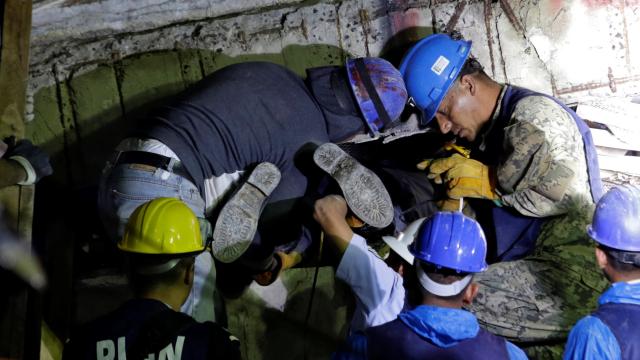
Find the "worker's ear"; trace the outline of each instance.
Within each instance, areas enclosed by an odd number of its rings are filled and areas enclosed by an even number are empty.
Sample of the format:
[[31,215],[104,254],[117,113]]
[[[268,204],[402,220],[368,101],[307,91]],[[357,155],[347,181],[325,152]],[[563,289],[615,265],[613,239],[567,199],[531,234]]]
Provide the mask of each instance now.
[[463,305],[471,305],[479,290],[479,288],[478,284],[472,282],[464,291],[464,294],[462,299]]
[[472,96],[476,94],[477,90],[477,85],[476,78],[471,75],[472,74],[463,75],[460,79],[459,89],[463,91],[467,94]]
[[402,262],[402,260],[398,266],[397,270],[398,274],[402,277],[404,277],[405,267],[405,262]]
[[595,250],[595,254],[597,263],[600,269],[605,269],[608,264],[608,258],[606,254],[603,250],[596,246]]
[[187,268],[185,272],[184,279],[184,284],[190,286],[194,283],[193,282],[195,271],[195,262],[194,260]]

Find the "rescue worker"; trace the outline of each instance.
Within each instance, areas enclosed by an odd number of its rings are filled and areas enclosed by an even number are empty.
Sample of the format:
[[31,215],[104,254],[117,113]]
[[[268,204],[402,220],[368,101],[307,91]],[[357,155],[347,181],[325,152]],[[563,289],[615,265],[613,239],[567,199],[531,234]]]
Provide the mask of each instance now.
[[[449,199],[466,199],[488,237],[490,262],[498,262],[476,278],[482,286],[476,302],[469,308],[491,332],[520,341],[564,339],[568,333],[570,325],[586,313],[595,302],[593,291],[606,286],[606,280],[595,269],[588,240],[582,231],[590,219],[594,204],[601,196],[602,190],[596,153],[588,127],[572,110],[553,97],[515,86],[496,82],[487,75],[477,60],[470,56],[471,42],[440,34],[425,37],[407,52],[400,67],[412,103],[423,112],[424,119],[435,119],[442,134],[451,133],[471,146],[471,159],[458,154],[429,162],[429,177],[444,185]],[[458,201],[445,201],[444,206],[455,205]]]
[[340,195],[329,195],[316,201],[314,207],[314,219],[319,223],[337,258],[336,277],[346,283],[353,291],[356,301],[356,305],[350,327],[350,333],[362,331],[369,327],[386,323],[395,319],[400,312],[405,308],[407,301],[403,278],[406,269],[411,268],[413,261],[413,257],[408,250],[408,246],[413,240],[412,235],[423,219],[418,220],[409,225],[397,238],[385,236],[383,240],[390,245],[391,250],[387,259],[383,261],[375,251],[368,246],[366,240],[361,236],[353,232],[347,220],[348,209],[346,201]]
[[640,186],[627,185],[612,188],[600,199],[596,207],[592,223],[588,228],[587,233],[597,244],[595,255],[599,267],[613,285],[599,298],[597,310],[577,323],[570,333],[564,355],[564,359],[590,359],[627,360],[640,358],[640,295],[640,209]]
[[[505,359],[526,359],[524,353],[514,345],[481,329],[473,315],[460,307],[472,301],[478,289],[472,282],[473,273],[483,271],[487,266],[485,261],[486,243],[483,232],[476,222],[459,212],[440,212],[427,219],[422,219],[411,224],[397,242],[387,239],[397,253],[413,264],[402,268],[404,274],[416,272],[417,281],[406,284],[410,291],[414,286],[419,288],[419,303],[405,304],[402,275],[393,272],[371,251],[357,245],[358,240],[347,242],[350,230],[343,221],[347,205],[336,196],[331,196],[316,202],[316,216],[332,241],[340,248],[346,247],[337,272],[338,277],[342,265],[351,268],[352,277],[346,279],[359,300],[364,292],[377,293],[377,298],[383,300],[377,303],[365,300],[357,303],[369,306],[369,314],[379,318],[386,314],[388,319],[380,321],[372,327],[360,328],[349,339],[349,348],[334,355],[335,359],[410,359],[451,357]],[[382,279],[379,283],[375,283],[376,278]],[[385,313],[377,308],[386,308]],[[407,251],[406,244],[412,244]],[[393,307],[388,302],[397,303]],[[378,291],[369,290],[368,286]]]
[[118,309],[81,327],[64,347],[63,359],[166,359],[240,359],[239,342],[224,328],[213,322],[200,323],[179,311],[189,294],[193,284],[195,256],[205,250],[206,240],[201,234],[198,219],[185,203],[173,198],[157,198],[138,207],[131,215],[122,238],[118,243],[118,248],[128,255],[129,272],[128,276],[135,298],[125,303]]
[[[12,137],[0,142],[0,189],[14,185],[33,185],[45,176],[51,175],[53,171],[48,154],[38,147],[33,145],[30,140],[24,139],[17,141]],[[46,275],[39,260],[31,248],[31,244],[19,240],[13,231],[6,226],[4,217],[0,215],[0,263],[0,268],[13,272],[37,290],[43,290],[46,284]],[[0,206],[0,214],[4,212]]]
[[[395,126],[406,102],[406,92],[399,72],[385,60],[374,58],[348,60],[346,67],[334,66],[308,69],[306,81],[280,65],[259,62],[234,64],[217,71],[195,85],[169,105],[162,107],[139,126],[134,136],[121,142],[104,172],[99,191],[99,205],[106,227],[115,231],[122,228],[133,209],[144,201],[163,196],[181,198],[194,212],[208,233],[213,233],[213,255],[216,259],[217,285],[227,295],[239,294],[246,286],[247,272],[263,286],[274,281],[282,270],[295,265],[312,240],[311,232],[304,223],[312,223],[311,210],[302,197],[315,191],[317,185],[308,181],[317,177],[311,159],[314,148],[320,144],[343,141],[370,132],[372,137],[380,136]],[[352,208],[363,217],[363,221],[378,227],[387,226],[393,218],[390,200],[382,183],[372,172],[357,171],[364,174],[374,187],[342,187],[353,201]],[[196,260],[196,279],[204,278],[211,269],[212,259],[203,254]],[[190,314],[202,294],[197,285],[183,310]],[[350,180],[342,177],[338,183]]]
[[13,138],[9,138],[9,140],[0,142],[0,188],[16,184],[21,185],[33,185],[43,177],[51,175],[53,172],[48,155],[38,147],[33,145],[28,139],[22,139],[16,142]]

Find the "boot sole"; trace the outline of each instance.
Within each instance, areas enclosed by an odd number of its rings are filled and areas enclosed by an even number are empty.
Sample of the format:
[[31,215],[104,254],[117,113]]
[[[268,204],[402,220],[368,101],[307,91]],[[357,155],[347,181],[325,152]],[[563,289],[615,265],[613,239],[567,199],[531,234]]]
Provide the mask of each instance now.
[[326,143],[317,148],[313,157],[316,164],[336,180],[342,191],[348,206],[355,215],[367,224],[382,229],[392,223],[394,215],[393,208],[390,196],[383,183],[377,175],[362,165],[336,145],[332,143]]
[[224,263],[229,263],[238,259],[248,248],[254,238],[262,208],[267,198],[277,186],[281,177],[280,170],[274,165],[266,162],[258,164],[247,180],[223,207],[216,221],[213,237],[212,248],[213,257]]

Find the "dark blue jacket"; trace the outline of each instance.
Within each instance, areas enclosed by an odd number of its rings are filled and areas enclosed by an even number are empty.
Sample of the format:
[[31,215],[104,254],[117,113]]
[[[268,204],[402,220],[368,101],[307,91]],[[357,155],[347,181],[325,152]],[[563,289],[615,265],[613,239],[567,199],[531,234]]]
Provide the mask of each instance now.
[[159,108],[140,125],[133,136],[156,139],[169,147],[179,158],[205,200],[204,180],[249,169],[261,162],[269,162],[277,166],[282,175],[279,184],[270,196],[267,204],[262,213],[258,232],[245,256],[259,260],[270,257],[275,246],[286,244],[310,243],[313,235],[309,227],[318,226],[311,218],[311,208],[304,197],[315,198],[323,173],[313,165],[312,154],[315,146],[329,142],[338,142],[365,131],[365,125],[346,79],[346,73],[342,67],[325,67],[309,69],[306,81],[283,66],[266,62],[245,62],[224,67],[198,82],[171,102]]
[[421,305],[410,311],[402,312],[395,321],[368,329],[363,334],[352,336],[349,341],[349,347],[347,351],[335,354],[334,359],[479,359],[526,359],[524,352],[512,344],[501,338],[491,334],[480,328],[474,315],[464,310]]
[[[166,305],[156,300],[148,299],[134,299],[127,302],[115,311],[91,322],[80,328],[65,346],[62,359],[120,359],[119,353],[126,352],[127,360],[145,359],[150,354],[154,354],[157,360],[164,351],[164,358],[183,359],[240,359],[239,343],[227,330],[212,322],[199,323],[187,315],[172,310]],[[170,352],[173,356],[167,357]]]

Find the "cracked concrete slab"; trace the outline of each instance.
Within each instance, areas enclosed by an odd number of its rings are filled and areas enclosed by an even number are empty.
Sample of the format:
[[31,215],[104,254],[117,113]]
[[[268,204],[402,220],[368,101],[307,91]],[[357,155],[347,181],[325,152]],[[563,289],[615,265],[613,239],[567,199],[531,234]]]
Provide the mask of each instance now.
[[233,58],[251,54],[278,54],[289,45],[320,44],[335,46],[353,56],[375,56],[389,48],[394,36],[410,27],[435,27],[435,31],[444,31],[449,27],[460,31],[475,44],[473,52],[498,81],[507,81],[558,95],[564,99],[623,91],[635,91],[640,69],[633,60],[640,55],[640,48],[635,40],[640,34],[640,6],[636,4],[621,5],[613,2],[560,2],[549,0],[490,1],[478,0],[461,3],[456,1],[378,0],[334,1],[258,0],[246,2],[227,0],[195,0],[188,5],[160,0],[146,0],[142,6],[114,1],[72,3],[52,0],[35,3],[33,22],[30,93],[53,83],[55,73],[66,78],[80,64],[107,62],[144,52],[179,49],[209,49]]
[[95,38],[105,34],[147,31],[185,22],[240,14],[248,12],[254,12],[275,7],[292,6],[303,0],[255,0],[247,1],[225,0],[193,0],[189,1],[151,0],[132,1],[111,0],[71,3],[67,1],[45,1],[34,4],[33,17],[32,44],[55,42],[69,37],[87,39]]

